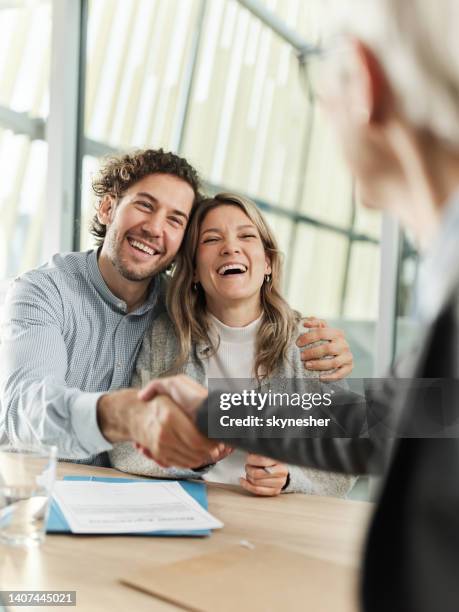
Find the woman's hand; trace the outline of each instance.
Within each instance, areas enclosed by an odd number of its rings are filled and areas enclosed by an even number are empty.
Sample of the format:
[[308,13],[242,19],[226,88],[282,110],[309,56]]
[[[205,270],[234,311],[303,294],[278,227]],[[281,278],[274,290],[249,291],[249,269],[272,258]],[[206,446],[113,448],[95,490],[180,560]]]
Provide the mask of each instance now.
[[246,473],[246,478],[240,478],[240,484],[244,489],[256,495],[263,496],[278,496],[287,482],[289,472],[288,468],[285,464],[279,463],[274,460],[254,454],[248,454],[245,467]]

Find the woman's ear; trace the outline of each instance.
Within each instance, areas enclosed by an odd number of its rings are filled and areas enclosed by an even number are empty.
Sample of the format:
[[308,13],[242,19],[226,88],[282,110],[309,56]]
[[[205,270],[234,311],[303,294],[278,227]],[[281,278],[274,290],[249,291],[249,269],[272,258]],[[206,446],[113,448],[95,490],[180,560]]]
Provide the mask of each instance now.
[[100,202],[99,207],[97,212],[97,216],[100,224],[105,225],[110,224],[113,219],[113,216],[116,202],[114,197],[109,194],[105,194]]

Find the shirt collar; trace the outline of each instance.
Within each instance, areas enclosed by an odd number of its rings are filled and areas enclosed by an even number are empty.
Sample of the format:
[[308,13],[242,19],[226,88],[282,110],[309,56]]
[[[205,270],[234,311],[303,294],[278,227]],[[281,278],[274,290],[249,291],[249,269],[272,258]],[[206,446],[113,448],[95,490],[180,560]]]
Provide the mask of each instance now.
[[[98,250],[92,250],[88,252],[88,271],[89,277],[94,287],[104,300],[111,304],[119,311],[125,314],[127,313],[127,303],[113,294],[108,287],[103,278],[98,265]],[[128,314],[141,315],[151,310],[156,304],[158,296],[160,283],[159,284],[158,276],[154,276],[150,282],[148,298],[139,308]]]
[[422,321],[431,321],[438,315],[448,299],[459,277],[459,189],[451,197],[445,207],[437,234],[432,244],[421,261],[417,291],[417,297],[418,313]]

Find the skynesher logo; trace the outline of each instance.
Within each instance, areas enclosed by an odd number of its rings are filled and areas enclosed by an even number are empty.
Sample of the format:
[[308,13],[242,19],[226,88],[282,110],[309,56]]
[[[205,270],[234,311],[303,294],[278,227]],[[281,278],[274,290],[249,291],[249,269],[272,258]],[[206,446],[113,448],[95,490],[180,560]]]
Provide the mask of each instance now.
[[282,393],[269,391],[264,393],[253,390],[245,390],[240,393],[220,393],[220,409],[224,411],[229,410],[233,407],[245,406],[246,407],[255,408],[260,411],[267,407],[275,406],[282,407],[300,407],[304,410],[309,410],[314,407],[329,407],[332,402],[332,392],[328,393]]

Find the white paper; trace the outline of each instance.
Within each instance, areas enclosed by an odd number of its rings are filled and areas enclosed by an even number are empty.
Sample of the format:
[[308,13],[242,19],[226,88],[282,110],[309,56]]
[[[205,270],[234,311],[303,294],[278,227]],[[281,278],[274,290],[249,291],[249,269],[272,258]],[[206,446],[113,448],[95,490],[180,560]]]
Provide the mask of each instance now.
[[54,497],[65,517],[73,533],[133,533],[153,531],[184,530],[203,530],[220,528],[224,525],[211,515],[176,482],[138,483],[108,483],[92,481],[56,481],[54,488]]

